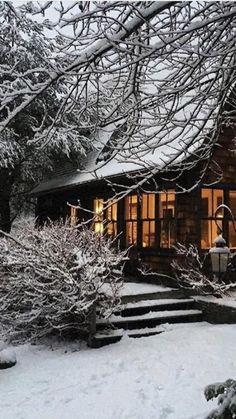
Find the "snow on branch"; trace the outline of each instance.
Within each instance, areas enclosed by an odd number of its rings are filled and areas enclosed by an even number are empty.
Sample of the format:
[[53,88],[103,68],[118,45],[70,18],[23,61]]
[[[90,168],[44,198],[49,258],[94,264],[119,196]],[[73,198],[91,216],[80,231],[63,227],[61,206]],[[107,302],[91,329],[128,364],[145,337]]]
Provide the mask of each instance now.
[[207,401],[211,400],[218,397],[218,407],[209,414],[206,419],[231,419],[235,418],[236,414],[236,380],[229,379],[224,382],[211,384],[206,387],[204,393]]
[[227,295],[230,290],[234,290],[236,286],[235,282],[229,281],[225,282],[224,278],[219,279],[217,276],[212,274],[209,270],[209,254],[201,255],[196,245],[189,244],[189,246],[179,243],[174,247],[176,253],[176,257],[171,264],[172,269],[176,280],[180,287],[196,291],[200,294],[211,294],[219,296]]
[[92,314],[96,309],[102,316],[109,317],[117,307],[120,301],[119,292],[122,282],[122,268],[126,255],[115,248],[111,240],[103,238],[83,226],[76,227],[70,226],[69,222],[59,222],[46,225],[42,229],[37,229],[31,224],[17,231],[16,238],[4,233],[0,239],[0,289],[1,337],[17,342],[30,341],[54,334],[89,333],[91,325],[90,320]]
[[[42,126],[41,133],[37,132],[37,141],[42,144],[56,140],[60,125],[65,115],[76,115],[79,125],[89,130],[91,138],[96,138],[98,129],[121,121],[124,129],[120,131],[116,141],[110,144],[110,155],[115,156],[121,161],[140,161],[147,174],[164,172],[170,168],[182,170],[191,168],[201,160],[207,161],[211,156],[212,148],[217,141],[223,126],[234,124],[235,92],[235,29],[236,9],[233,2],[138,2],[120,1],[102,2],[75,2],[69,5],[48,2],[14,7],[14,13],[5,1],[2,5],[1,25],[7,36],[10,60],[0,62],[0,68],[3,75],[0,85],[0,132],[4,135],[5,130],[10,129],[17,116],[28,109],[50,89],[59,88],[58,96],[60,100],[49,124]],[[27,68],[20,66],[21,58],[16,54],[19,49],[28,56],[29,52],[20,41],[19,33],[31,31],[44,35],[40,56]],[[35,131],[41,125],[39,120]],[[100,161],[100,167],[105,163]]]

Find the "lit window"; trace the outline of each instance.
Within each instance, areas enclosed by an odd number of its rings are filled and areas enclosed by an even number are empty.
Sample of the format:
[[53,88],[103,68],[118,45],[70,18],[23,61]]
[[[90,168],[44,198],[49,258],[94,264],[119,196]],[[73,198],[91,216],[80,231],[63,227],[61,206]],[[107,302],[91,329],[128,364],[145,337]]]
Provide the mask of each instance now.
[[104,204],[103,199],[101,199],[96,198],[93,202],[93,210],[95,215],[94,218],[94,230],[97,234],[98,233],[102,234],[104,229],[103,218],[103,210]]
[[115,236],[117,235],[117,202],[113,200],[110,200],[108,203],[108,207],[106,213],[107,227],[107,231],[108,235]]
[[175,192],[172,190],[168,190],[170,191],[159,193],[159,205],[160,227],[160,247],[165,248],[170,248],[175,242]]
[[141,216],[142,220],[142,247],[150,247],[154,246],[156,241],[155,238],[156,227],[155,216],[155,198],[156,198],[155,194],[142,194]]
[[[126,233],[126,245],[136,245],[138,240],[138,234],[137,229],[140,224],[141,229],[140,234],[141,247],[147,248],[157,246],[165,248],[170,248],[175,242],[175,193],[173,190],[156,194],[154,193],[143,193],[141,197],[140,211],[138,210],[139,206],[138,195],[131,195],[125,198],[125,211]],[[139,215],[140,213],[141,222],[138,224]]]
[[222,231],[223,209],[220,210],[215,214],[217,207],[224,203],[223,194],[223,189],[202,189],[201,192],[201,248],[206,249],[211,248],[215,239]]
[[125,210],[126,230],[126,245],[136,245],[137,243],[137,226],[138,206],[138,196],[136,195],[131,195],[125,198]]
[[71,208],[70,211],[70,222],[72,226],[77,224],[78,216],[78,209],[74,207],[69,207]]
[[[230,221],[229,222],[229,247],[232,248],[236,248],[236,231],[235,233],[236,222]],[[229,206],[232,212],[234,219],[236,219],[236,191],[230,191],[229,194]]]

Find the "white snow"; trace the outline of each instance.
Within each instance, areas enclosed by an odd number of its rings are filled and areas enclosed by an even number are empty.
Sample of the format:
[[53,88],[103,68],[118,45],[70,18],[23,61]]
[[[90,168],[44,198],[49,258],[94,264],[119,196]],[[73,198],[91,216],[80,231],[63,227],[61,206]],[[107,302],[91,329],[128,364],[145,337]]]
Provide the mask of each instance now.
[[149,284],[145,283],[125,282],[120,292],[122,296],[132,295],[147,294],[151,293],[168,292],[173,290],[173,288],[167,287],[161,285]]
[[78,348],[76,352],[66,347],[53,350],[40,346],[24,346],[16,348],[18,362],[14,368],[1,371],[0,390],[0,407],[1,417],[5,419],[147,419],[203,419],[216,404],[212,402],[206,402],[203,393],[204,387],[208,384],[236,377],[236,360],[235,355],[236,333],[236,325],[211,325],[200,323],[179,326],[159,335],[137,339],[123,338],[121,342],[99,349],[88,349]]
[[162,299],[158,300],[154,299],[155,300],[143,300],[138,302],[134,302],[128,303],[122,306],[122,309],[132,308],[143,307],[147,307],[165,305],[173,305],[181,303],[190,303],[194,300],[190,299]]
[[129,316],[121,317],[123,316],[113,315],[108,318],[110,319],[99,319],[96,324],[105,324],[109,322],[113,323],[114,324],[117,322],[122,322],[126,323],[127,321],[132,322],[132,321],[149,319],[166,318],[182,316],[189,316],[203,313],[199,310],[167,310],[163,311],[155,311],[153,312],[151,311],[147,313],[140,315],[133,316]]
[[[149,294],[162,293],[169,292],[175,290],[176,290],[176,288],[172,288],[160,285],[144,283],[128,282],[124,282],[122,287],[120,288],[119,293],[121,297],[130,296],[136,296],[142,294]],[[109,295],[110,292],[111,294],[111,289],[109,285],[105,283],[100,287],[100,291],[102,291]]]
[[101,332],[97,332],[96,334],[96,338],[103,338],[108,336],[122,336],[129,335],[127,336],[138,335],[147,335],[151,333],[155,333],[173,330],[174,327],[175,329],[177,325],[178,326],[182,328],[183,325],[180,323],[175,324],[163,323],[165,324],[158,325],[154,327],[150,328],[148,327],[137,329],[126,330],[121,328],[119,329],[109,329]]
[[0,351],[0,364],[5,363],[15,363],[16,361],[16,356],[15,351],[11,348],[6,348]]

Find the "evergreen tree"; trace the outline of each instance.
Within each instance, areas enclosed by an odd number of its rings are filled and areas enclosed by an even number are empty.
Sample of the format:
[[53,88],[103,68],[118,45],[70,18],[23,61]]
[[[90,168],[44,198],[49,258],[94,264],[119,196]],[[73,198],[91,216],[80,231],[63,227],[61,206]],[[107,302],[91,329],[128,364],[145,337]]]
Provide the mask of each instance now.
[[[55,82],[32,102],[27,108],[16,114],[14,118],[0,136],[0,151],[1,155],[0,166],[0,229],[4,231],[10,231],[12,222],[24,202],[28,192],[36,181],[40,180],[43,173],[50,171],[58,160],[62,162],[73,159],[79,161],[79,157],[85,154],[88,143],[87,132],[80,127],[76,112],[71,113],[67,112],[61,117],[60,112],[62,95],[68,87],[63,82],[57,83]],[[0,104],[0,120],[3,120],[19,100],[16,93],[23,89],[26,94],[39,86],[43,81],[48,73],[53,71],[54,63],[53,52],[57,43],[61,40],[56,37],[50,38],[46,36],[44,27],[40,24],[31,20],[22,12],[18,11],[17,15],[9,2],[0,5],[1,9],[0,26],[0,63],[2,70],[0,76],[0,88],[2,100]],[[10,94],[11,102],[8,101]],[[4,92],[6,100],[4,102]]]

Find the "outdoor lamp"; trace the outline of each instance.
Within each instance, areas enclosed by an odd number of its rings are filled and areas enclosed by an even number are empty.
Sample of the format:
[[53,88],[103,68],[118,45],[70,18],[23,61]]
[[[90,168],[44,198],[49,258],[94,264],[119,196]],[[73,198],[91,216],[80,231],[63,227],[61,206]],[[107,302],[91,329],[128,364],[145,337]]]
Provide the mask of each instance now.
[[230,249],[226,246],[226,242],[224,238],[222,236],[218,236],[214,241],[215,246],[210,249],[209,252],[211,257],[212,269],[213,273],[219,276],[227,271],[228,262],[230,253]]

